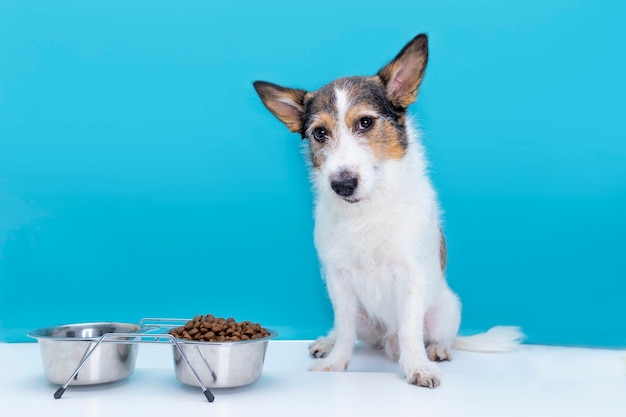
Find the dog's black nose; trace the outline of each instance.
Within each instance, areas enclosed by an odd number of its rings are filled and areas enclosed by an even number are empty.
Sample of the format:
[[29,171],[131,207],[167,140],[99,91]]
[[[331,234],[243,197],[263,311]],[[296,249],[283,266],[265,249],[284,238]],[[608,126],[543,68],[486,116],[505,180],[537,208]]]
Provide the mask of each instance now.
[[342,172],[338,178],[331,180],[331,187],[339,196],[346,197],[351,196],[354,192],[357,187],[358,183],[358,179],[352,174],[348,172]]

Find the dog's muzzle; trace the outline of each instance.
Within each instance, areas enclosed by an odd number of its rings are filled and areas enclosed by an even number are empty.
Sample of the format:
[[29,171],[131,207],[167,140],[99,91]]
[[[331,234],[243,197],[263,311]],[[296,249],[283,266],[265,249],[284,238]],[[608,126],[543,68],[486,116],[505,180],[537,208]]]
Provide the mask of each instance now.
[[355,190],[358,185],[358,178],[352,173],[347,171],[343,171],[336,177],[332,179],[330,184],[332,189],[334,190],[336,194],[342,197],[349,197],[353,195]]

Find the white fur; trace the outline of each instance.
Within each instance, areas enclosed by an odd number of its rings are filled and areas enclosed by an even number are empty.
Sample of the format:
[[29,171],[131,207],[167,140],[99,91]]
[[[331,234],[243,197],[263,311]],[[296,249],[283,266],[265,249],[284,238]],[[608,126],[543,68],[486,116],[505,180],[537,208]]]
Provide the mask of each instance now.
[[[311,171],[316,194],[314,238],[333,307],[335,319],[334,328],[328,336],[318,339],[310,348],[312,354],[321,358],[312,369],[330,371],[347,369],[357,338],[381,347],[390,356],[398,360],[408,381],[418,385],[432,387],[439,385],[439,368],[429,359],[448,360],[451,347],[472,350],[497,351],[509,349],[521,335],[518,330],[509,328],[508,332],[493,331],[481,337],[457,338],[461,315],[461,304],[446,282],[439,260],[441,240],[440,213],[436,195],[427,174],[427,162],[416,131],[408,119],[407,124],[408,145],[406,155],[401,159],[378,160],[349,128],[340,123],[333,146],[327,147],[324,165]],[[354,196],[358,202],[352,204],[336,194],[330,187],[330,180],[343,169],[358,174],[359,183]],[[336,92],[339,122],[350,103],[345,93],[340,90]]]

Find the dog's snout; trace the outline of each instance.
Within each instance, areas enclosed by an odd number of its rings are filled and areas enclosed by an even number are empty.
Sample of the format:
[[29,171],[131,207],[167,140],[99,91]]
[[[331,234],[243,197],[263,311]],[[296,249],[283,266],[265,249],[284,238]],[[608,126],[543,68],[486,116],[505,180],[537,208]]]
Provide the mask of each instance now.
[[331,187],[338,195],[342,197],[346,197],[351,196],[354,192],[358,185],[358,178],[352,173],[344,171],[337,177],[331,180]]

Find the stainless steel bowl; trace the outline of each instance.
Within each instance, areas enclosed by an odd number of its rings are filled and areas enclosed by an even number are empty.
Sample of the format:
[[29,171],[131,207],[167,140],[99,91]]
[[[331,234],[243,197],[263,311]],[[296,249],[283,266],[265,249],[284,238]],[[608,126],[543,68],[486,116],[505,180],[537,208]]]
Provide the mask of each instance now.
[[[34,330],[28,333],[28,336],[37,339],[41,353],[45,376],[50,382],[63,385],[76,369],[84,356],[88,354],[102,335],[109,333],[129,333],[138,331],[140,326],[136,324],[112,322],[71,324]],[[138,346],[130,343],[104,343],[100,345],[91,355],[69,385],[86,385],[106,383],[121,380],[131,375],[134,371]]]
[[[277,336],[275,331],[267,329],[271,336],[258,339],[234,342],[211,342],[189,341],[177,339],[181,348],[202,381],[207,387],[216,388],[227,388],[248,385],[258,380],[261,376],[266,352],[269,340]],[[173,349],[175,373],[178,380],[186,385],[199,386],[198,382],[179,352],[174,345]]]

